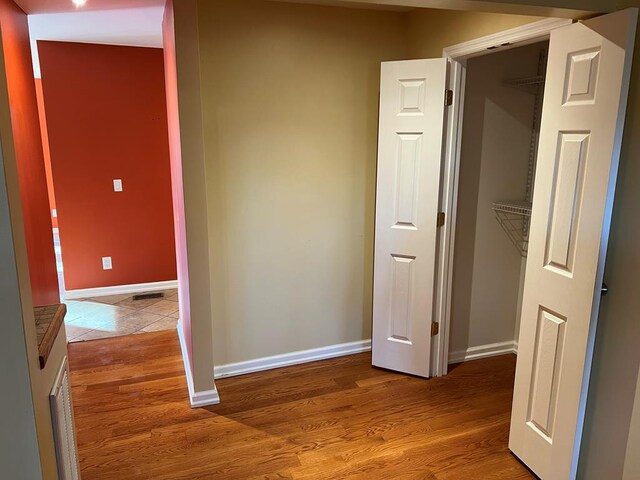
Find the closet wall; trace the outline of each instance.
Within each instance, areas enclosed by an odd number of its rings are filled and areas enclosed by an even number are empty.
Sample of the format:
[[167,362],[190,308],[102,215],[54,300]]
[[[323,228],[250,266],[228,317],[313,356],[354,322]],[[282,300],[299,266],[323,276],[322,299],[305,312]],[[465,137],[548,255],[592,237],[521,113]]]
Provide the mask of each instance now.
[[450,343],[450,358],[461,359],[469,349],[504,342],[511,344],[517,336],[516,326],[519,315],[519,296],[524,263],[521,255],[497,222],[492,207],[492,202],[506,200],[523,200],[525,196],[534,109],[534,95],[508,85],[504,80],[537,75],[539,53],[544,45],[536,44],[483,56],[468,60],[457,216]]

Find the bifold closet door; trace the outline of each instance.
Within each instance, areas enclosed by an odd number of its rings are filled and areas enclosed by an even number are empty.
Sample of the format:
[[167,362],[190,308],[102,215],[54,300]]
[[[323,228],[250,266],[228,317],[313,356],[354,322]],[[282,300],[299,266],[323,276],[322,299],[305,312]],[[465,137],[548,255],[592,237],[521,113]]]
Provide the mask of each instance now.
[[637,14],[637,9],[630,9],[557,29],[551,32],[531,223],[509,445],[511,450],[543,480],[575,478],[598,309],[625,111]]
[[373,365],[425,377],[429,376],[434,289],[438,205],[443,141],[446,70],[447,66],[445,58],[381,63],[381,76],[375,243],[373,322]]

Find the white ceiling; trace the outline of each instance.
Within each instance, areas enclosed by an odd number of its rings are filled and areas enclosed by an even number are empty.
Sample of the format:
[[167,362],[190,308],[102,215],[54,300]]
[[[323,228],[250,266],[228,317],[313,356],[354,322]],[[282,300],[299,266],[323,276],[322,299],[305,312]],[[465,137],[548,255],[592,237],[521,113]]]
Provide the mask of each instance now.
[[[36,41],[41,40],[48,40],[151,47],[162,47],[162,22],[164,7],[161,5],[142,8],[116,9],[97,11],[74,11],[70,13],[53,13],[28,15],[35,77],[40,79],[40,71]],[[121,3],[116,0],[112,0],[113,3]],[[61,3],[57,0],[50,3]]]
[[156,7],[165,5],[165,0],[87,0],[86,5],[79,9],[75,7],[71,0],[14,0],[27,14],[54,13],[100,10],[114,10],[130,8]]

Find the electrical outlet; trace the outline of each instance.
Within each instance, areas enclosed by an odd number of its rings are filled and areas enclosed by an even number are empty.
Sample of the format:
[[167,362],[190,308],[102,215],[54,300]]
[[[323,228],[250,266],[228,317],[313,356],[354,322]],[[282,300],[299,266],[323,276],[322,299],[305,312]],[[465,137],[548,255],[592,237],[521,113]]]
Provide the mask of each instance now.
[[102,257],[102,260],[103,270],[111,270],[112,268],[112,258],[110,257]]
[[123,190],[123,183],[121,179],[114,179],[113,181],[114,191],[117,192],[122,192]]

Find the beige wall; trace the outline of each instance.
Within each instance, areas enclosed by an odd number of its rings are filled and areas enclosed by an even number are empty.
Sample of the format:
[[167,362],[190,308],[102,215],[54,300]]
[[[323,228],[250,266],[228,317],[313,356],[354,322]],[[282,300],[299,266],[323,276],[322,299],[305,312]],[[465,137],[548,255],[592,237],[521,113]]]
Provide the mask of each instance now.
[[[254,1],[240,2],[200,1],[199,8],[203,111],[209,199],[214,281],[214,350],[216,365],[370,338],[371,318],[372,261],[379,77],[380,61],[405,58],[404,17],[401,13]],[[215,284],[222,286],[218,296]]]
[[517,336],[515,330],[519,313],[518,305],[522,258],[498,223],[491,207],[493,202],[507,200],[525,200],[526,184],[534,111],[534,95],[505,84],[504,80],[534,76],[537,72],[540,45],[532,45],[471,59],[467,62],[467,72],[457,211],[450,335],[450,351],[453,356],[470,348],[502,342],[513,342]]
[[[179,212],[175,217],[179,233],[177,243],[181,260],[186,249],[188,265],[181,264],[180,281],[188,281],[188,295],[182,294],[181,302],[188,296],[189,307],[181,312],[189,311],[189,320],[183,319],[184,324],[183,337],[186,350],[191,353],[190,363],[193,385],[195,393],[210,392],[214,389],[213,368],[212,297],[218,296],[221,289],[213,285],[210,259],[218,257],[218,250],[209,246],[210,229],[214,223],[209,217],[208,198],[213,198],[215,192],[207,190],[204,150],[204,138],[210,138],[211,132],[203,132],[199,41],[198,30],[198,0],[169,1],[173,20],[174,45],[165,38],[165,47],[176,49],[169,53],[175,54],[177,91],[167,91],[173,102],[169,111],[175,121],[175,103],[178,107],[179,139],[175,131],[175,123],[170,124],[171,141],[179,144],[180,156],[178,161],[174,149],[171,162],[181,162],[181,186],[173,186],[184,195],[184,217]],[[182,236],[182,228],[186,233],[186,246]],[[165,25],[169,36],[171,32],[170,26]],[[167,87],[174,87],[169,81]],[[177,99],[171,97],[177,93]]]

